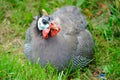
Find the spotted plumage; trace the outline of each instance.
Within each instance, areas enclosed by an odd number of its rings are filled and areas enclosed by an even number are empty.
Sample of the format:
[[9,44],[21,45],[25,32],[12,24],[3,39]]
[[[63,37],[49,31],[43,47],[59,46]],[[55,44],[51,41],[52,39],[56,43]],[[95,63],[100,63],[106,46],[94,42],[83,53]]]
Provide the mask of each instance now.
[[[24,53],[27,58],[31,61],[34,62],[38,61],[42,66],[44,66],[49,62],[59,70],[63,70],[63,68],[67,68],[69,63],[72,61],[73,69],[77,68],[78,67],[83,67],[87,65],[93,58],[94,52],[94,42],[91,34],[87,28],[87,24],[86,19],[82,13],[81,14],[80,9],[74,6],[68,6],[62,8],[50,15],[43,18],[41,18],[40,23],[42,22],[49,25],[50,24],[42,20],[44,19],[48,21],[49,21],[49,17],[53,19],[51,20],[54,21],[56,25],[58,25],[60,29],[56,36],[52,37],[49,34],[51,33],[48,33],[47,39],[44,39],[42,36],[41,30],[48,29],[48,26],[44,26],[44,23],[42,27],[38,26],[39,25],[38,20],[39,20],[37,16],[33,21],[30,27],[27,31],[26,36],[25,48]],[[49,32],[51,32],[51,29],[48,30],[50,30]]]

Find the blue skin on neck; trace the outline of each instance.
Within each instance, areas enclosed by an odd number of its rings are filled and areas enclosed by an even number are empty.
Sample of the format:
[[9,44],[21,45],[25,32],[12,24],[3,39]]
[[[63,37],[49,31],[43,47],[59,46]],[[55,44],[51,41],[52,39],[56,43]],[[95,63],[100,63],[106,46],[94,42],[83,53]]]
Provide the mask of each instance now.
[[49,16],[44,16],[38,19],[38,29],[41,30],[47,29],[49,27],[51,20]]

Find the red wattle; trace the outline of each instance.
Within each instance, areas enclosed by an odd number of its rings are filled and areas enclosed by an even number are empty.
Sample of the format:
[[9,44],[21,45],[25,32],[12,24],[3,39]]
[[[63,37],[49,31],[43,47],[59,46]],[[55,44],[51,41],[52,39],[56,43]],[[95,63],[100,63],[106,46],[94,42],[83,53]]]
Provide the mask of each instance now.
[[60,30],[59,26],[58,29],[58,30],[53,29],[51,30],[50,31],[50,36],[53,37],[57,35],[57,34]]
[[42,32],[43,38],[48,39],[48,35],[50,31],[50,29],[44,29]]

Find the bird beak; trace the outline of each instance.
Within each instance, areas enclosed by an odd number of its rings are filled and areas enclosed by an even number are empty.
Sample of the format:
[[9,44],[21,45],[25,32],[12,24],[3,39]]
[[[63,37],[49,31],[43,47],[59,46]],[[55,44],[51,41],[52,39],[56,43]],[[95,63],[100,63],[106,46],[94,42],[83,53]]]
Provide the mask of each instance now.
[[50,29],[50,33],[51,37],[53,37],[57,35],[60,30],[60,26],[58,26],[55,22],[51,22],[49,27]]
[[59,31],[60,29],[60,28],[55,22],[51,22],[50,24],[50,28],[51,30],[55,30]]
[[58,31],[60,29],[58,27],[52,27],[54,28],[50,28]]

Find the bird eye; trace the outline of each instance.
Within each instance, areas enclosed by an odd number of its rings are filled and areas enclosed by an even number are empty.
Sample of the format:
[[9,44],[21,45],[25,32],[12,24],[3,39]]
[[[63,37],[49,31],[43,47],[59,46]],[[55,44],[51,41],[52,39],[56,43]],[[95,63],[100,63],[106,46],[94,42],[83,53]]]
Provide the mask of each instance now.
[[45,23],[45,25],[49,23],[47,20],[43,19],[42,21],[44,25]]

